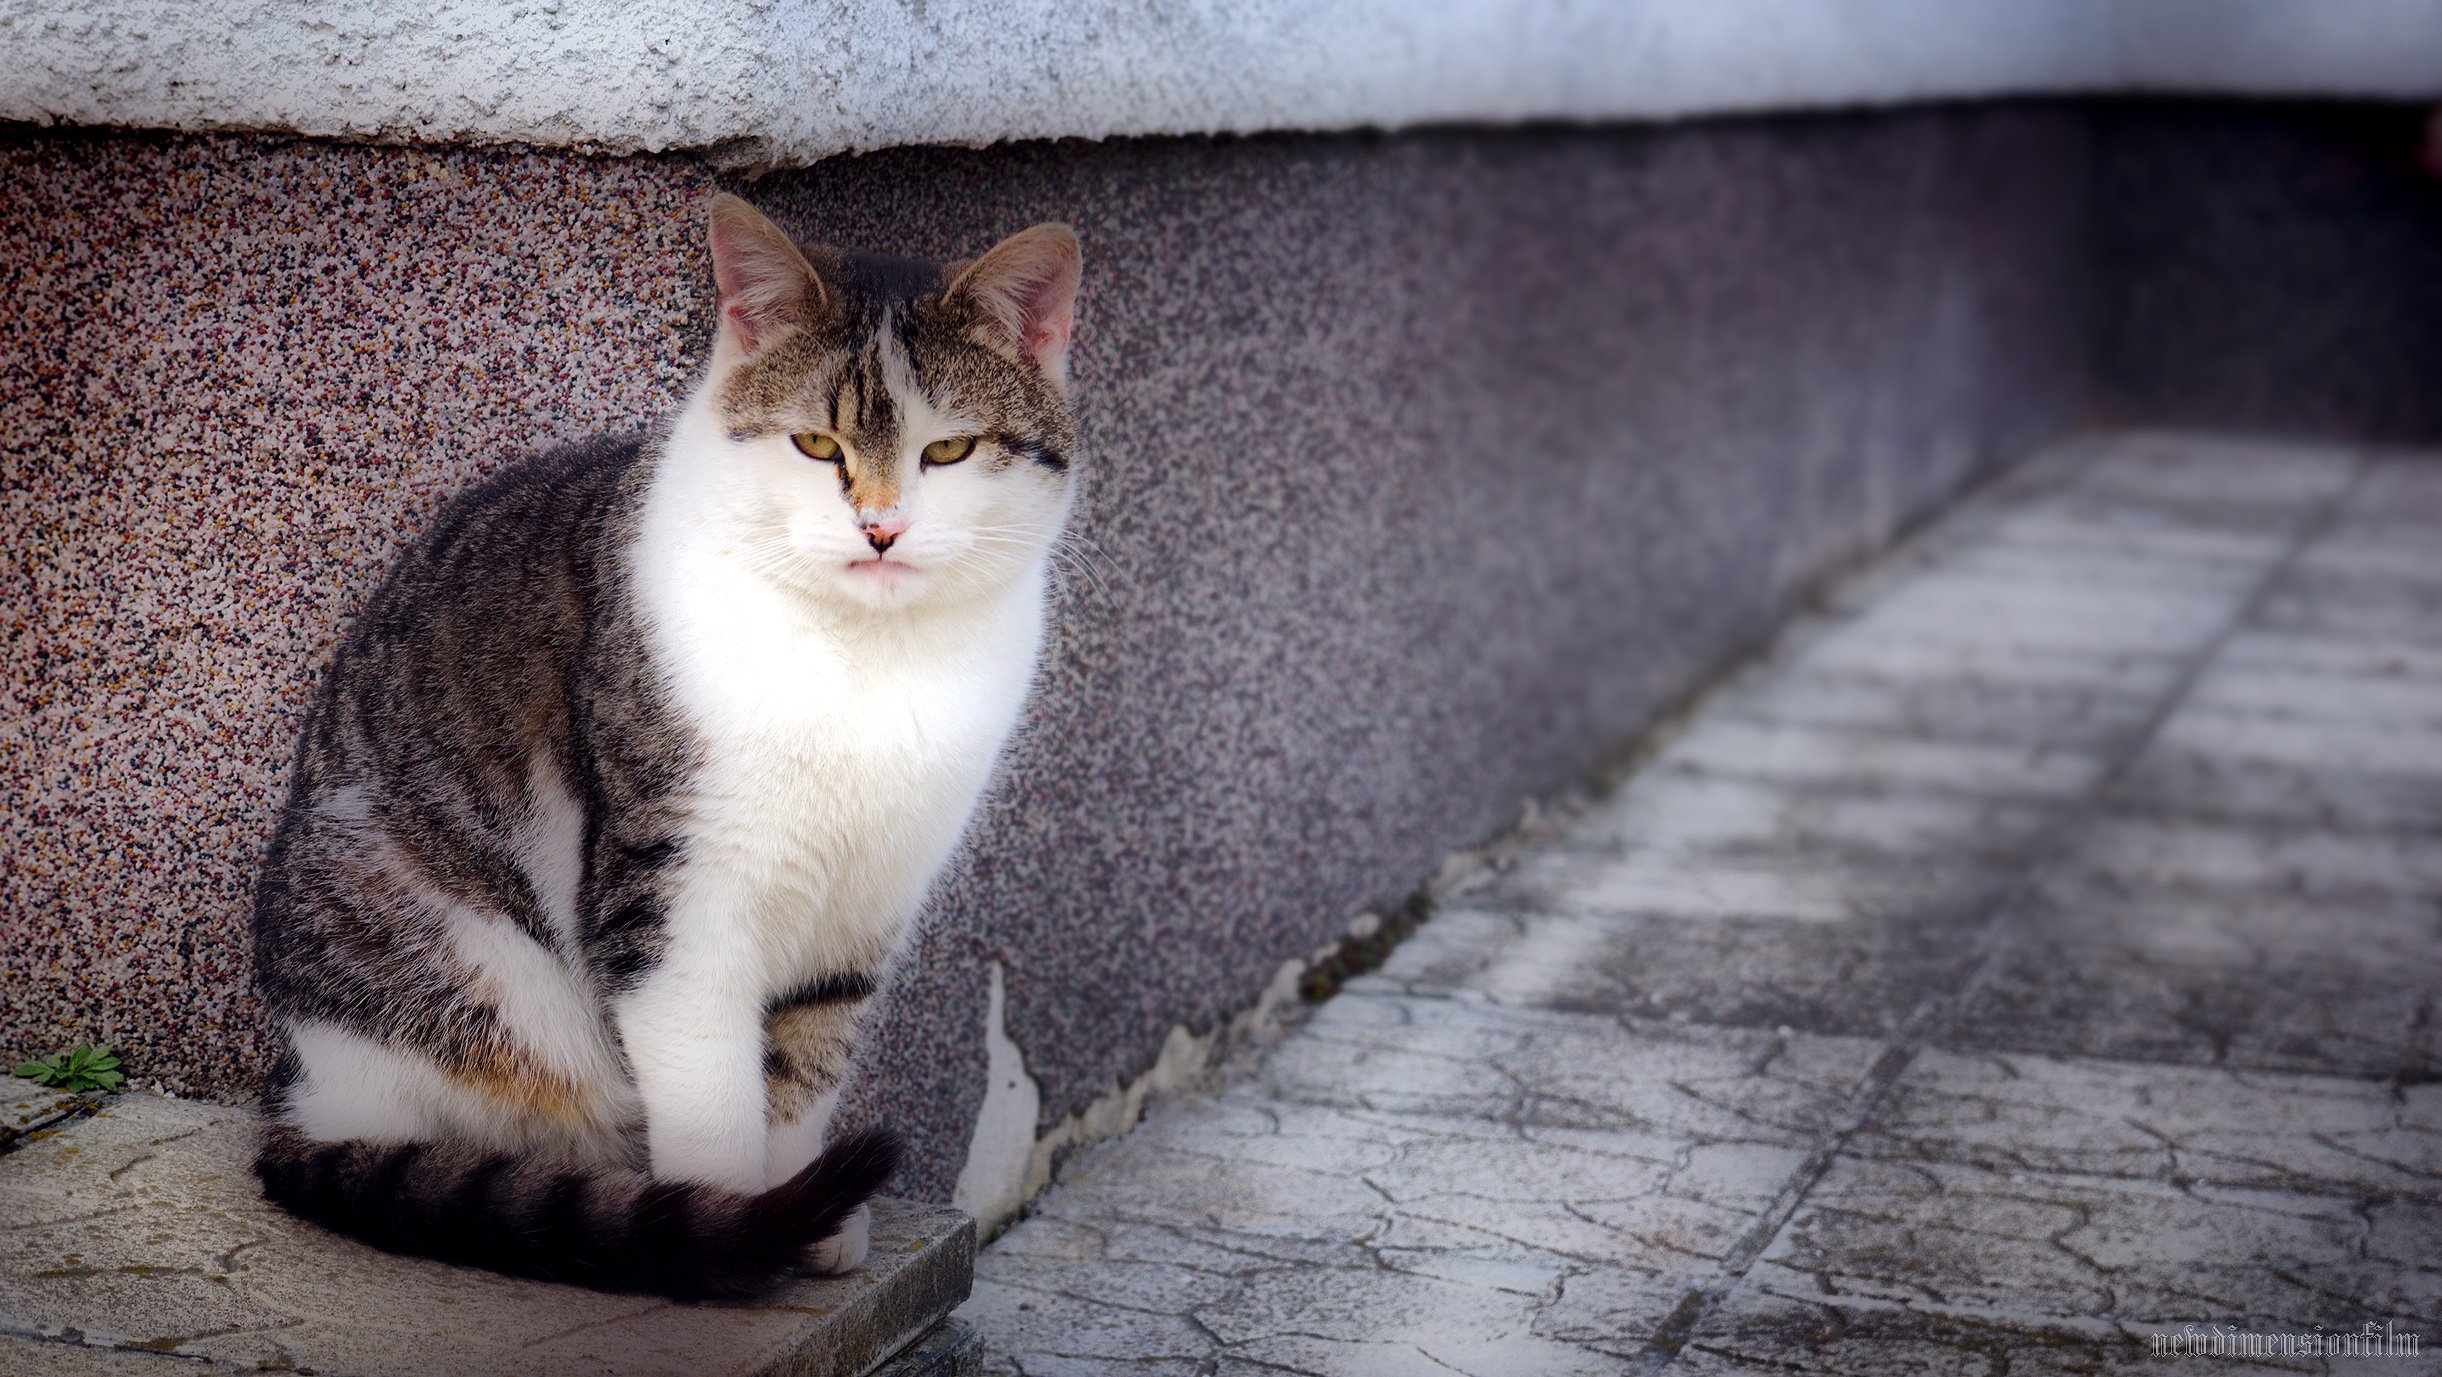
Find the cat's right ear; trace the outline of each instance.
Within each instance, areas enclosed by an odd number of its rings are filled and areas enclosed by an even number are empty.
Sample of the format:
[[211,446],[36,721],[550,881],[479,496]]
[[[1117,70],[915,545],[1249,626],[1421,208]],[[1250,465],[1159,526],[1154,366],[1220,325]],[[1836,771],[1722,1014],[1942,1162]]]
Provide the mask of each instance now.
[[742,355],[749,355],[789,330],[807,328],[825,303],[824,290],[818,275],[786,232],[742,199],[725,191],[711,198],[709,240],[719,298],[719,331],[725,343],[734,344]]

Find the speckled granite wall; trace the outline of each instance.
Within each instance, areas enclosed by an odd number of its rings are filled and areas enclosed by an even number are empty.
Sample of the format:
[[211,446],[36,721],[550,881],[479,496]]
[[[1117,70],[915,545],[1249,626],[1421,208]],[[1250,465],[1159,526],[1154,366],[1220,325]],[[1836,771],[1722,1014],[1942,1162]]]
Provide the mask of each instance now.
[[2127,102],[2104,107],[2097,115],[2098,268],[2106,288],[2097,374],[2113,412],[2142,419],[2428,442],[2442,438],[2442,134],[2427,134],[2432,107],[2402,105]]
[[[1008,968],[1008,1024],[1056,1120],[1147,1065],[1167,1028],[1244,1006],[1273,969],[1512,820],[1523,797],[1567,781],[1770,621],[1804,579],[2078,416],[2088,324],[2083,122],[2067,111],[1979,110],[1620,131],[1146,141],[895,152],[827,163],[746,189],[804,234],[929,255],[972,249],[1025,222],[1059,215],[1084,233],[1090,263],[1078,357],[1094,463],[1082,527],[1110,556],[1101,584],[1068,590],[1033,725],[881,1028],[853,1111],[910,1129],[919,1151],[902,1188],[946,1196],[981,1093],[985,972]],[[19,135],[0,145],[0,463],[0,633],[1,1051],[88,1037],[125,1043],[138,1074],[220,1092],[248,1084],[260,1045],[245,981],[244,901],[312,674],[387,557],[454,487],[535,446],[650,416],[679,390],[708,313],[695,229],[708,177],[694,164],[277,142]]]

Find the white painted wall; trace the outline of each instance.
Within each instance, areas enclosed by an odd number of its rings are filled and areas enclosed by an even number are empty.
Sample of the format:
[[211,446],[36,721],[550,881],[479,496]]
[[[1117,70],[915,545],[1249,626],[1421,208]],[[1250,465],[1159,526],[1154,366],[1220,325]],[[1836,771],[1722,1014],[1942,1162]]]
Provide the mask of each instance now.
[[62,124],[270,130],[391,140],[520,142],[632,151],[711,149],[726,163],[770,166],[894,144],[1550,119],[1615,120],[1997,95],[2122,91],[2442,97],[2442,0],[656,0],[353,0],[0,0],[0,119]]

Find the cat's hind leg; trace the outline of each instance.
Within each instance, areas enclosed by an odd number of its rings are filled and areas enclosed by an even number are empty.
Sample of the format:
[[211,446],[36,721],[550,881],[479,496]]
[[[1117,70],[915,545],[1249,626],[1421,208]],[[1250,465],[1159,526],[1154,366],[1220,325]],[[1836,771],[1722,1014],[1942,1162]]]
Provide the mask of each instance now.
[[[767,1158],[774,1178],[784,1178],[821,1155],[831,1119],[847,1077],[862,1017],[871,1004],[876,982],[864,974],[834,974],[817,979],[771,1003],[765,1015],[764,1071],[769,1112]],[[808,1268],[825,1274],[845,1272],[861,1264],[867,1252],[868,1212],[861,1207],[839,1231],[810,1250]]]

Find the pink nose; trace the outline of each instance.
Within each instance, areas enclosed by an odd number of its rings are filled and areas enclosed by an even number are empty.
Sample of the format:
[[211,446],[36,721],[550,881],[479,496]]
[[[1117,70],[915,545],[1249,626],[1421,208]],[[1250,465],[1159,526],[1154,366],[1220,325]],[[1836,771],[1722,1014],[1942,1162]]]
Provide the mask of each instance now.
[[860,530],[877,553],[885,553],[909,525],[904,515],[886,514],[881,516],[860,518]]

